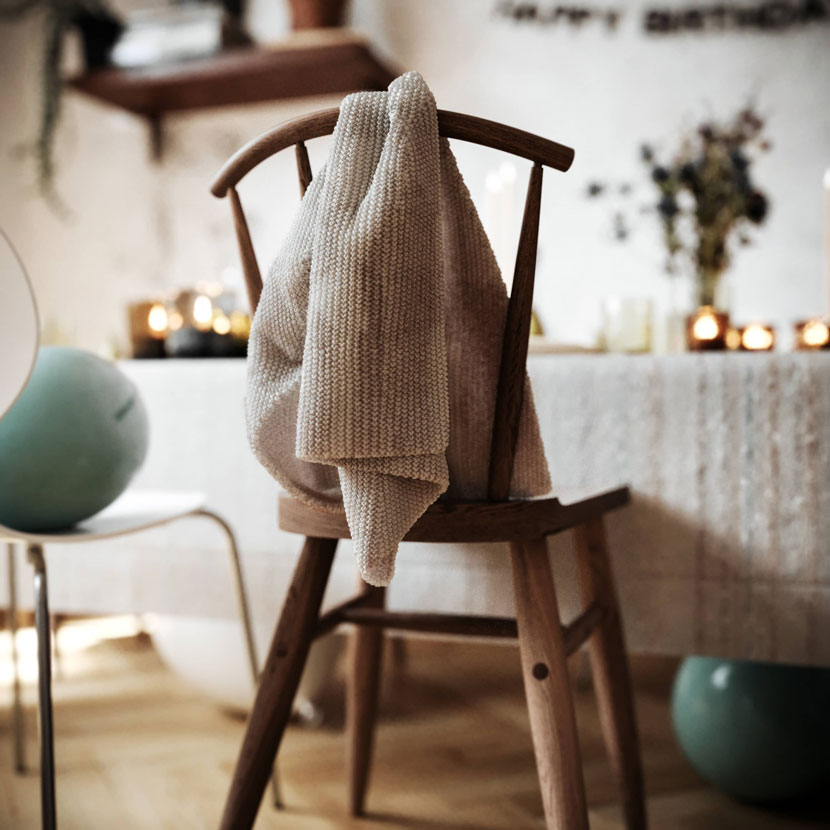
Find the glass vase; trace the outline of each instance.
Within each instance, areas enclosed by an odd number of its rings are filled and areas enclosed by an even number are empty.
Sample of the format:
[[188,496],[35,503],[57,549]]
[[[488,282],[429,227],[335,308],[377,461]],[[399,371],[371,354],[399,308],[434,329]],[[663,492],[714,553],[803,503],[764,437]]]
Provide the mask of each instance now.
[[703,266],[698,269],[695,280],[696,300],[697,307],[711,307],[725,312],[729,312],[729,289],[723,268],[707,267]]
[[730,304],[730,289],[723,269],[701,267],[697,272],[694,286],[697,308],[685,318],[686,348],[691,351],[723,350],[727,348],[727,338],[730,326],[729,308]]

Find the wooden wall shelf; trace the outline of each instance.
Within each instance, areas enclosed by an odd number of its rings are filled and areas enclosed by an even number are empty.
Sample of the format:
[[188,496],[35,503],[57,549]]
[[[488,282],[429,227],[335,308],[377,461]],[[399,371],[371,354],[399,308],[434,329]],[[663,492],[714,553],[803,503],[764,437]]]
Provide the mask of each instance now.
[[298,35],[272,47],[248,47],[225,51],[207,58],[140,69],[109,68],[88,72],[68,80],[69,87],[104,102],[148,119],[153,131],[154,155],[161,154],[161,118],[169,113],[317,95],[385,89],[397,74],[377,60],[364,39],[350,35],[314,37]]

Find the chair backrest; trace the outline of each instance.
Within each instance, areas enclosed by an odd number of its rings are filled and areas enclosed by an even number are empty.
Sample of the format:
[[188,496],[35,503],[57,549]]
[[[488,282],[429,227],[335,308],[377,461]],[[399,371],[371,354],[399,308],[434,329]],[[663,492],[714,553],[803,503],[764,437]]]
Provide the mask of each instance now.
[[[563,172],[569,169],[574,157],[573,149],[529,133],[498,123],[463,114],[438,110],[439,135],[496,149],[530,160],[533,164],[530,174],[504,333],[492,439],[488,484],[488,499],[498,502],[507,498],[512,475],[523,395],[531,319],[542,186],[542,172],[544,165]],[[218,198],[229,197],[251,309],[255,312],[262,290],[262,280],[246,220],[236,188],[239,181],[265,159],[294,144],[301,196],[313,179],[305,141],[333,133],[340,109],[331,108],[289,121],[257,137],[234,154],[219,171],[211,186],[211,192]]]

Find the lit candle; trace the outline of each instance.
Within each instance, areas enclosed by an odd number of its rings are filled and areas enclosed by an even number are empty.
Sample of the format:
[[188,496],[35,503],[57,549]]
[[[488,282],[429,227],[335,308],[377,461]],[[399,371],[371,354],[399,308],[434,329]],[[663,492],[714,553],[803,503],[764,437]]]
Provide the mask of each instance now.
[[177,294],[168,313],[168,327],[166,339],[166,349],[169,356],[179,358],[204,357],[210,354],[210,335],[213,319],[213,302],[204,290],[204,285],[200,285],[198,290],[184,289]]
[[727,333],[729,328],[729,317],[726,313],[716,310],[711,306],[704,306],[687,318],[687,345],[689,349],[694,351],[707,350],[722,350],[726,348]]
[[747,326],[740,330],[740,349],[747,351],[770,351],[774,348],[775,338],[774,330],[772,326],[756,323]]
[[719,333],[719,327],[714,314],[706,313],[697,318],[693,325],[693,334],[695,338],[701,341],[712,341],[716,339]]
[[131,304],[128,308],[129,333],[133,358],[159,358],[165,356],[165,348],[164,341],[168,326],[166,307],[160,302],[156,301],[144,301]]
[[234,308],[235,299],[232,292],[223,290],[221,284],[202,282],[193,289],[186,289],[179,292],[168,312],[166,345],[168,356],[182,358],[207,357],[244,357],[247,350],[247,341],[250,328],[250,318],[248,314]]
[[795,324],[795,330],[796,348],[800,350],[817,350],[830,348],[830,328],[824,320],[818,319],[812,319],[810,320],[802,321]]
[[211,327],[213,316],[213,309],[210,297],[203,295],[197,295],[193,302],[192,313],[195,328],[201,331],[208,331]]
[[163,339],[167,329],[168,323],[168,318],[165,306],[160,303],[153,304],[148,313],[148,326],[153,337],[157,339]]
[[231,325],[229,317],[225,313],[220,311],[213,317],[212,328],[215,333],[221,335],[227,335],[231,330]]

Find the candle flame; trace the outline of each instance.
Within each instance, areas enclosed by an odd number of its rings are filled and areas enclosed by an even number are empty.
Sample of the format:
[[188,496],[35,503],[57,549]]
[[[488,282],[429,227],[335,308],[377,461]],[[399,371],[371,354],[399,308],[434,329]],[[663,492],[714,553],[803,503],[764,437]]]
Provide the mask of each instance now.
[[204,295],[199,295],[194,299],[192,313],[196,329],[204,331],[208,330],[211,326],[213,314],[212,304],[210,298]]
[[149,309],[147,323],[151,331],[158,334],[162,333],[166,330],[168,323],[168,316],[165,308],[161,303],[156,303]]
[[251,323],[249,315],[243,311],[235,310],[230,315],[231,332],[235,338],[247,339],[250,333],[250,329]]
[[231,324],[229,318],[223,313],[219,313],[213,320],[212,327],[214,332],[221,335],[225,335],[229,333],[231,329]]
[[174,310],[168,314],[168,330],[175,331],[181,328],[183,324],[183,318],[180,312],[176,310]]
[[706,341],[715,340],[718,336],[719,332],[719,328],[717,320],[713,314],[706,312],[700,315],[694,322],[692,330],[694,336],[697,340]]
[[770,329],[759,324],[752,324],[745,328],[742,335],[742,344],[745,349],[750,350],[762,351],[770,349],[773,345],[774,341],[774,335]]
[[726,345],[728,350],[736,350],[741,347],[742,339],[740,329],[729,328],[726,334]]
[[814,347],[822,346],[826,344],[830,341],[830,330],[824,322],[818,320],[814,320],[806,324],[803,330],[802,337],[804,343],[809,346]]

